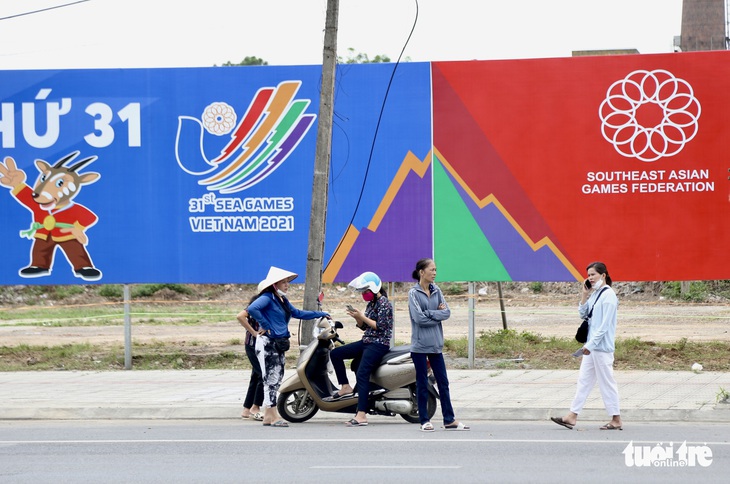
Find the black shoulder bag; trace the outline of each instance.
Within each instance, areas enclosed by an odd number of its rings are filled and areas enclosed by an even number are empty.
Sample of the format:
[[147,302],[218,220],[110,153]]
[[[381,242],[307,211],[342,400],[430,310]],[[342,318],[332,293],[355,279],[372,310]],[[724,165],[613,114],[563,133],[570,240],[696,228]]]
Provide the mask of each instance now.
[[[277,352],[282,353],[287,352],[290,348],[290,337],[283,337],[279,338],[270,338]],[[291,312],[287,306],[275,295],[272,296],[280,306],[281,306],[285,313],[288,321],[291,317]],[[283,296],[284,301],[288,303],[288,300]]]
[[575,337],[576,341],[582,343],[586,343],[587,341],[589,329],[589,321],[592,317],[593,309],[604,291],[608,288],[604,287],[599,293],[596,299],[587,316],[583,320],[576,333]]

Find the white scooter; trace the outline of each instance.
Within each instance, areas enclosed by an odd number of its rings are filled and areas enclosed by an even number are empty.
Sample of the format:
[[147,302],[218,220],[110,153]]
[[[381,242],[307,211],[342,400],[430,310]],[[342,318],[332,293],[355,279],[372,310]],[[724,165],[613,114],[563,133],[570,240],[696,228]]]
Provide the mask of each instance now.
[[[330,380],[328,368],[330,351],[334,348],[334,341],[344,344],[338,335],[337,329],[344,327],[341,322],[322,318],[314,326],[312,342],[299,355],[296,367],[296,372],[284,381],[279,390],[277,409],[281,416],[289,422],[303,422],[310,419],[321,409],[325,411],[355,414],[357,409],[357,386],[352,396],[334,400],[330,397],[337,389]],[[391,349],[383,358],[380,365],[371,373],[368,412],[374,415],[399,416],[411,423],[419,423],[416,389],[416,371],[410,356],[410,346],[399,346]],[[429,388],[428,409],[429,419],[433,416],[437,408],[438,394],[431,375],[428,381]]]

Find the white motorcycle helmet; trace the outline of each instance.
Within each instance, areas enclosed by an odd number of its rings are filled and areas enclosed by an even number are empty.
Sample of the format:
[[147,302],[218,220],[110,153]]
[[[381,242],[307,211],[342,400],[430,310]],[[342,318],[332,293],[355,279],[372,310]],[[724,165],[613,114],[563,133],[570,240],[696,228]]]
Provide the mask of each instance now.
[[351,288],[359,292],[363,292],[368,289],[375,294],[379,292],[382,286],[382,282],[378,275],[372,272],[364,272],[356,278],[352,280],[349,284]]

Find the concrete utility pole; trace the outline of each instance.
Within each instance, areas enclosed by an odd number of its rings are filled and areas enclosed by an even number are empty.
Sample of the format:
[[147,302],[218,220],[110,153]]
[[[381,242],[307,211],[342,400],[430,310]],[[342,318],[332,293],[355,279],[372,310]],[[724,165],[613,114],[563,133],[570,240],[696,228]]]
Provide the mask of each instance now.
[[[337,32],[339,5],[339,0],[328,0],[326,16],[323,55],[322,78],[314,171],[306,272],[305,288],[303,305],[304,309],[318,310],[318,297],[321,293],[328,194],[328,184],[332,138],[335,72],[337,61]],[[303,322],[300,337],[301,345],[309,344],[314,322],[310,320]]]

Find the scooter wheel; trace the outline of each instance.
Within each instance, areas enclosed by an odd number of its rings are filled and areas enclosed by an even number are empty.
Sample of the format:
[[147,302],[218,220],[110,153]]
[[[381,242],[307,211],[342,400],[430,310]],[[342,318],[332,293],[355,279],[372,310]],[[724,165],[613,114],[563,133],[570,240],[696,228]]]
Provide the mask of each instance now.
[[277,409],[280,415],[286,420],[293,423],[298,423],[306,421],[310,419],[317,413],[319,409],[311,395],[305,389],[301,389],[290,392],[281,393],[277,399]]
[[[407,414],[401,414],[401,417],[409,423],[420,423],[417,405],[417,400],[416,385],[414,383],[408,387],[411,393],[411,401],[413,405],[413,409],[411,413]],[[437,399],[433,394],[429,392],[427,404],[427,410],[429,419],[433,418],[437,408]]]

